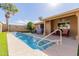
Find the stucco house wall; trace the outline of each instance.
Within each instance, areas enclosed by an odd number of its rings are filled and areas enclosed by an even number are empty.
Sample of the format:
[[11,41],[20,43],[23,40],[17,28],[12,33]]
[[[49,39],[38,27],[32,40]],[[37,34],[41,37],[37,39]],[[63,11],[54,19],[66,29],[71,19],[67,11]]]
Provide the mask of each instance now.
[[72,16],[70,19],[70,26],[71,36],[76,36],[77,34],[77,26],[78,28],[77,23],[77,17],[76,16]]
[[46,21],[44,25],[45,25],[45,35],[49,34],[50,32],[51,34],[51,21]]
[[57,15],[48,17],[43,20],[44,22],[44,35],[46,35],[50,33],[52,31],[58,28],[58,22],[60,22],[64,20],[65,20],[69,21],[70,27],[70,35],[76,37],[74,38],[79,39],[79,8],[77,9],[71,10]]

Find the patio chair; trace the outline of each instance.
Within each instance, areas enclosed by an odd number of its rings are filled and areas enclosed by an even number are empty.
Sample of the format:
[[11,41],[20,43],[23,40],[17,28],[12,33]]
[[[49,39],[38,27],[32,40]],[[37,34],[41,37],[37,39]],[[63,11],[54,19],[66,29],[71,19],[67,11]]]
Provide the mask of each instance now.
[[69,35],[69,31],[70,33],[69,29],[62,29],[62,35],[68,37]]
[[42,32],[41,28],[37,28],[36,31],[37,34],[41,34]]
[[[69,29],[60,29],[62,32],[62,36],[64,36],[68,37],[70,32]],[[60,33],[59,31],[56,32],[52,35],[58,35],[59,37]]]

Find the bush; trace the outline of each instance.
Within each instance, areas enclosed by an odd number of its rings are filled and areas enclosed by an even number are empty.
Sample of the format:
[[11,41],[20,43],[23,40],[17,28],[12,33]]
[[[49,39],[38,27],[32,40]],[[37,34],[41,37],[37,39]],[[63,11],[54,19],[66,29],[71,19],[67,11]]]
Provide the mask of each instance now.
[[32,22],[28,22],[27,24],[27,28],[29,31],[33,33],[35,28],[33,23]]

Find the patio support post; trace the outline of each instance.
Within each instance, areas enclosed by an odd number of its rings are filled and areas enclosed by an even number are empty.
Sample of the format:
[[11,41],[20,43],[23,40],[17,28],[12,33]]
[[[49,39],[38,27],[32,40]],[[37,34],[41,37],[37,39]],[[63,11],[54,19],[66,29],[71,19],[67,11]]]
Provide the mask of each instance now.
[[76,38],[79,42],[79,13],[76,13],[77,19],[77,34]]
[[44,36],[50,34],[51,32],[51,21],[44,21]]
[[44,23],[44,30],[43,35],[45,36],[46,35],[46,31],[45,20]]

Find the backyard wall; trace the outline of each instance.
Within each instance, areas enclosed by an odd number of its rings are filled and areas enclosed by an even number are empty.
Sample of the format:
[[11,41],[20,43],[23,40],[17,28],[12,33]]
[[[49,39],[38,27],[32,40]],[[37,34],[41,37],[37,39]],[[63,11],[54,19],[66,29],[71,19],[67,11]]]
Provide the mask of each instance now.
[[[9,32],[24,32],[28,31],[26,28],[26,26],[18,25],[9,25]],[[6,24],[3,24],[2,27],[2,31],[5,32],[6,32],[7,27]]]
[[0,23],[0,32],[2,32],[2,23]]
[[9,25],[9,31],[12,32],[26,32],[27,30],[26,31],[26,26],[18,25]]
[[7,31],[7,27],[6,24],[2,24],[2,32],[6,32]]

